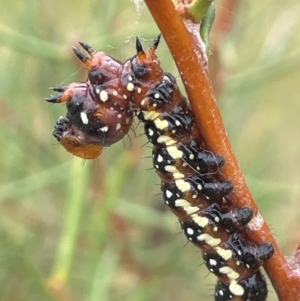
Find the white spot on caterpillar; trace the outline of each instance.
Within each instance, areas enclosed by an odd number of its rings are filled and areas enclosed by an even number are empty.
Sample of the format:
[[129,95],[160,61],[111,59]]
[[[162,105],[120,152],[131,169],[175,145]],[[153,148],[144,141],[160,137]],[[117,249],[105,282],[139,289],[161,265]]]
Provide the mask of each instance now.
[[211,259],[210,258],[209,263],[211,266],[216,266],[217,265],[217,261],[213,259]]
[[129,81],[132,81],[133,80],[132,76],[129,75],[128,78]]
[[118,114],[117,116],[119,119],[122,118],[122,114]]
[[165,120],[161,120],[158,118],[154,120],[154,123],[157,128],[162,130],[168,127],[168,122]]
[[96,88],[96,94],[99,94],[100,93],[100,89],[98,88]]
[[165,169],[167,172],[171,172],[173,176],[173,177],[175,180],[184,178],[185,177],[184,174],[180,173],[176,167],[172,165],[167,165],[166,164]]
[[148,129],[148,133],[151,138],[154,134],[154,131],[152,129]]
[[127,88],[128,91],[133,91],[134,89],[134,84],[132,83],[128,83],[126,88]]
[[126,99],[127,99],[127,97],[124,93],[123,98]]
[[199,212],[199,208],[197,206],[193,207],[194,206],[190,206],[185,208],[184,209],[188,215],[189,215]]
[[163,162],[163,157],[160,155],[158,155],[157,160],[157,162]]
[[192,235],[194,234],[194,230],[192,228],[188,227],[187,230],[187,234]]
[[196,238],[199,239],[197,240],[204,241],[209,245],[213,247],[214,247],[220,244],[221,243],[221,239],[217,238],[215,238],[209,235],[209,234],[204,233],[200,235]]
[[175,167],[177,166],[170,165],[166,165],[165,168],[165,170],[169,172],[174,173],[178,172],[177,168]]
[[218,291],[218,292],[220,296],[223,296],[224,294],[225,293],[221,290]]
[[231,268],[227,266],[225,266],[221,268],[218,270],[222,273],[227,275],[229,279],[234,280],[239,278],[239,274],[236,272]]
[[116,90],[114,90],[113,93],[114,96],[117,96],[118,94]]
[[175,183],[178,189],[182,192],[188,191],[192,188],[191,187],[190,183],[187,182],[183,180],[176,180]]
[[198,225],[203,228],[209,224],[209,220],[208,218],[196,215],[193,215],[191,216],[194,222]]
[[140,94],[142,90],[139,86],[137,89],[137,93]]
[[183,152],[179,150],[176,146],[170,146],[166,148],[166,149],[170,156],[174,159],[178,159],[183,157]]
[[190,154],[189,157],[190,160],[192,160],[196,157],[192,154]]
[[182,124],[177,120],[176,119],[175,123],[178,127],[179,126]]
[[176,144],[176,141],[171,138],[171,137],[163,135],[161,135],[157,140],[158,143],[165,143],[166,146],[170,146]]
[[105,126],[99,129],[99,130],[103,132],[108,132],[108,126]]
[[174,180],[180,179],[184,178],[184,174],[183,174],[179,172],[175,173],[173,173],[173,176]]
[[166,190],[166,194],[167,198],[171,198],[173,195],[173,194],[170,190]]
[[220,222],[220,218],[216,216],[214,219],[216,222]]
[[195,213],[199,211],[199,209],[196,205],[195,207],[191,206],[189,202],[188,202],[184,199],[179,199],[175,201],[175,206],[177,207],[181,207],[185,210],[188,215],[194,214]]
[[218,247],[215,249],[218,254],[226,261],[230,259],[232,256],[232,252],[231,250],[227,250],[220,247]]
[[100,99],[102,102],[106,102],[108,99],[108,93],[104,90],[102,90],[99,95]]
[[213,231],[216,232],[218,231],[218,227],[216,225],[214,228],[213,226]]
[[81,119],[83,123],[84,124],[88,124],[89,121],[86,113],[85,112],[81,112],[80,115]]
[[154,96],[155,99],[159,99],[160,98],[160,94],[159,93],[155,93]]
[[119,123],[117,123],[116,128],[116,130],[119,130],[121,128],[121,124]]
[[182,199],[179,199],[175,201],[175,206],[178,207],[183,207],[183,209],[185,205],[186,207],[186,202],[189,206],[190,205],[186,200]]
[[191,205],[187,200],[183,199],[179,199],[175,201],[176,206],[178,207],[180,206],[184,209],[190,207],[191,207]]
[[198,183],[197,188],[200,192],[202,190],[202,186],[203,185],[199,184]]
[[240,285],[236,282],[238,281],[232,281],[229,286],[229,289],[234,295],[238,296],[242,296],[244,293],[244,288]]

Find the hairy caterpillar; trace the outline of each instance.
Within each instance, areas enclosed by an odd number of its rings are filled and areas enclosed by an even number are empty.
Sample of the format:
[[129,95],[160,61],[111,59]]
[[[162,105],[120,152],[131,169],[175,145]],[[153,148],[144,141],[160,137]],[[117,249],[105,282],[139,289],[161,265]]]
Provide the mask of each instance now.
[[68,151],[83,158],[94,158],[99,155],[103,147],[118,142],[129,130],[135,113],[143,123],[146,136],[153,145],[152,155],[154,168],[161,179],[161,190],[165,203],[179,219],[182,229],[188,240],[201,249],[204,262],[209,270],[218,277],[215,292],[215,301],[239,300],[244,301],[266,301],[267,290],[265,281],[259,270],[264,261],[272,256],[274,249],[270,243],[256,245],[249,240],[243,228],[251,220],[253,213],[250,208],[236,208],[228,196],[233,188],[232,183],[223,179],[218,170],[226,163],[223,158],[206,150],[202,136],[189,105],[177,86],[175,78],[169,73],[163,71],[155,53],[161,36],[158,36],[145,52],[138,38],[136,42],[137,54],[123,63],[108,56],[103,52],[97,52],[90,46],[84,43],[79,43],[89,53],[90,58],[74,48],[75,53],[88,69],[88,80],[84,83],[74,83],[64,87],[54,87],[54,91],[63,92],[59,95],[45,99],[52,103],[67,102],[67,118],[60,117],[55,127],[54,135]]

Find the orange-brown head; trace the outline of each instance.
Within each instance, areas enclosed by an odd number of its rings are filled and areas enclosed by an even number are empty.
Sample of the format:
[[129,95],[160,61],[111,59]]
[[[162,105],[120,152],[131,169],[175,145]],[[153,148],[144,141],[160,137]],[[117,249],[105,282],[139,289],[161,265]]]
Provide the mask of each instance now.
[[55,125],[55,129],[53,134],[63,147],[70,153],[81,158],[86,159],[94,159],[98,157],[101,153],[103,146],[94,144],[90,142],[89,134],[88,135],[79,129],[74,125],[71,124],[68,119],[64,117],[60,117]]
[[163,75],[163,72],[156,54],[156,50],[160,40],[161,35],[158,35],[147,49],[144,51],[138,37],[136,39],[136,48],[137,52],[136,56],[132,60],[132,70],[136,79],[142,82],[149,82],[147,83],[155,82],[161,79]]

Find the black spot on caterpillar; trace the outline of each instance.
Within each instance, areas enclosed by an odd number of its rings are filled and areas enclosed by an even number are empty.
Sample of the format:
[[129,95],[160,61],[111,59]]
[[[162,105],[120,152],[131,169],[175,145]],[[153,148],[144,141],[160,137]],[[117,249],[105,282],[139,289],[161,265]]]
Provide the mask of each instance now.
[[178,88],[175,78],[169,73],[163,71],[155,53],[160,39],[159,35],[148,48],[144,51],[138,38],[136,42],[137,54],[123,63],[108,56],[104,53],[95,51],[90,45],[80,43],[90,56],[86,56],[77,50],[74,50],[79,59],[85,64],[88,70],[88,80],[84,83],[74,83],[64,87],[55,87],[54,91],[63,93],[46,100],[53,103],[67,102],[67,117],[59,119],[55,127],[54,135],[69,152],[84,158],[95,158],[100,154],[102,147],[116,143],[129,131],[135,113],[144,124],[146,136],[153,145],[152,155],[154,168],[161,179],[161,190],[165,203],[179,219],[182,229],[188,240],[201,249],[205,263],[209,270],[218,277],[215,296],[216,301],[238,300],[243,301],[249,300],[256,301],[265,300],[267,295],[266,284],[258,269],[264,262],[272,256],[274,249],[271,244],[256,245],[247,238],[243,229],[251,219],[253,214],[251,208],[235,208],[229,197],[233,187],[232,183],[223,179],[219,171],[225,163],[224,158],[205,149],[205,144],[189,104]]

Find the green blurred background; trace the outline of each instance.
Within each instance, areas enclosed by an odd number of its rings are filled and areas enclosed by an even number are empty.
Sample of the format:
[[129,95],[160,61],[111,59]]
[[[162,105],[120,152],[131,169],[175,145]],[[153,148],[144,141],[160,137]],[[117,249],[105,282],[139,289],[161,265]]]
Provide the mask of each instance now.
[[[81,300],[94,301],[98,300],[147,301],[212,300],[215,277],[209,274],[202,264],[200,252],[186,241],[174,216],[164,208],[159,191],[159,179],[151,168],[150,148],[143,146],[147,140],[132,132],[129,138],[105,150],[99,159],[90,162],[75,158],[64,150],[51,135],[55,121],[65,113],[64,105],[51,105],[43,100],[49,93],[48,87],[85,79],[86,72],[70,50],[79,41],[84,41],[122,60],[134,54],[134,39],[138,34],[147,45],[159,32],[147,9],[140,3],[139,7],[129,0],[100,1],[34,0],[2,1],[0,23],[0,136],[1,146],[0,169],[0,300],[11,301]],[[232,15],[235,21],[232,30],[221,39],[217,27],[213,35],[213,48],[209,63],[215,67],[212,74],[224,120],[235,152],[262,213],[271,227],[285,255],[291,256],[300,239],[299,222],[300,110],[300,28],[299,23],[300,3],[293,0],[242,1]],[[179,77],[166,45],[163,41],[158,52],[165,69]],[[216,1],[217,15],[225,12],[221,1]],[[271,286],[268,300],[278,300]],[[142,134],[141,125],[136,122],[136,134]]]

